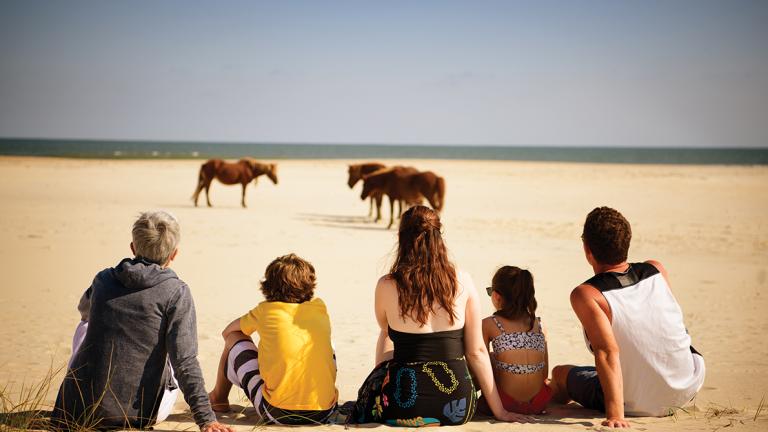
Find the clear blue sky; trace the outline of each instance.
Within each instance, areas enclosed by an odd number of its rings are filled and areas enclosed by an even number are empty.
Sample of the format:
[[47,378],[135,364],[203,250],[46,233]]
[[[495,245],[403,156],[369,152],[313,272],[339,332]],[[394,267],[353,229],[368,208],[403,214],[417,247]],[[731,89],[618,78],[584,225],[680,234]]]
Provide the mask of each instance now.
[[449,144],[767,147],[768,143],[768,2],[764,1],[474,1],[301,2],[95,1],[4,1],[0,2],[0,137],[25,137],[297,142]]

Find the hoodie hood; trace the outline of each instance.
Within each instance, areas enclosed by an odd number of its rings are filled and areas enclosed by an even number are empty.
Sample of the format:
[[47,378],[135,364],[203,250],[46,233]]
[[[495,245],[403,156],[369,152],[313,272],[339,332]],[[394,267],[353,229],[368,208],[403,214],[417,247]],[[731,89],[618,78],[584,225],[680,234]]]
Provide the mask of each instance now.
[[124,286],[130,290],[141,290],[155,286],[169,279],[177,278],[175,272],[169,268],[163,268],[159,265],[142,258],[125,258],[113,270],[114,277]]

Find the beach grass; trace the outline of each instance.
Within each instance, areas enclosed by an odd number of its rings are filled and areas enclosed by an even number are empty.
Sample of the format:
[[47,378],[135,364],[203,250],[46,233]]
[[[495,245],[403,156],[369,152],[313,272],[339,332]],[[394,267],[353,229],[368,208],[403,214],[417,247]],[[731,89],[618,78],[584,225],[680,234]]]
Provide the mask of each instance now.
[[52,362],[44,377],[31,383],[22,382],[17,392],[13,383],[5,383],[0,390],[0,428],[8,430],[35,430],[48,429],[48,416],[51,408],[45,400],[52,383],[64,367],[55,367]]

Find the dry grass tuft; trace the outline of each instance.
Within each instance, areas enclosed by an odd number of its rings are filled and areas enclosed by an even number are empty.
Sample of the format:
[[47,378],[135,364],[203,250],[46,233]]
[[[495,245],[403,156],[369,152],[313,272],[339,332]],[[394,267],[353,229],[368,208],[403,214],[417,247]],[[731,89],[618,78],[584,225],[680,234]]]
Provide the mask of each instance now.
[[14,392],[12,385],[7,383],[0,390],[0,428],[7,430],[37,430],[49,428],[47,414],[51,407],[44,403],[52,382],[64,368],[51,365],[43,378],[37,382],[30,384],[22,383],[18,392]]
[[755,415],[753,419],[753,421],[757,421],[758,418],[765,407],[765,393],[762,397],[760,402],[756,410]]

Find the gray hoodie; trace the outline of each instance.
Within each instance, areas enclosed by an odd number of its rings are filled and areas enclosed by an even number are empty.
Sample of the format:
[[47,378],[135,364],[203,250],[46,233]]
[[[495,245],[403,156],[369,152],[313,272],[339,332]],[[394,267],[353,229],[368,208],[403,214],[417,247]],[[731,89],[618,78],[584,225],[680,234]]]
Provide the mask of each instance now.
[[115,267],[99,272],[84,295],[79,306],[83,319],[89,322],[87,333],[59,390],[52,417],[53,427],[60,429],[76,429],[76,425],[100,428],[144,428],[150,426],[156,417],[163,391],[172,381],[166,364],[170,361],[186,401],[191,408],[196,423],[200,426],[216,420],[208,399],[197,357],[197,339],[194,303],[188,286],[171,270],[145,260],[125,258]]

